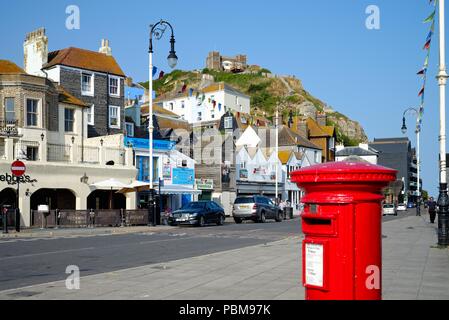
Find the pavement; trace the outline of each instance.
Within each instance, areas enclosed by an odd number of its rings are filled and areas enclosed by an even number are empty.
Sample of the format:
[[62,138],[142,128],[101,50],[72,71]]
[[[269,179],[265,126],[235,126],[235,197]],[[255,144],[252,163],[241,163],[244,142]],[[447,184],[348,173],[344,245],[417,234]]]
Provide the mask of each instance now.
[[145,226],[136,226],[132,227],[89,228],[66,228],[52,229],[54,228],[44,229],[32,228],[22,229],[20,233],[10,229],[8,233],[0,233],[0,239],[23,238],[44,238],[61,237],[72,236],[76,237],[81,236],[112,235],[128,234],[144,232],[160,232],[174,227],[166,226],[157,226],[153,227]]
[[[142,299],[163,300],[304,300],[304,290],[301,283],[300,269],[301,255],[300,244],[303,237],[299,235],[288,237],[279,241],[262,243],[257,245],[181,259],[87,276],[81,275],[79,290],[67,290],[64,280],[4,291],[0,291],[0,299],[41,299],[74,300],[83,299],[106,300],[138,300]],[[449,250],[437,248],[436,226],[426,222],[427,214],[421,217],[408,216],[383,223],[383,299],[388,300],[408,299],[413,300],[434,300],[449,299]]]

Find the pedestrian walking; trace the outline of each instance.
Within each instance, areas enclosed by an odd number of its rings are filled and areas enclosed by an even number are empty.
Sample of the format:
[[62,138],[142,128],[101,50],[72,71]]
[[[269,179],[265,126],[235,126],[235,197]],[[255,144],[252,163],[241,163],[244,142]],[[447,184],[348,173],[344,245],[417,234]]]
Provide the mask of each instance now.
[[428,210],[430,218],[430,222],[433,224],[434,224],[436,216],[436,210],[437,204],[433,197],[430,197],[429,201],[428,202]]

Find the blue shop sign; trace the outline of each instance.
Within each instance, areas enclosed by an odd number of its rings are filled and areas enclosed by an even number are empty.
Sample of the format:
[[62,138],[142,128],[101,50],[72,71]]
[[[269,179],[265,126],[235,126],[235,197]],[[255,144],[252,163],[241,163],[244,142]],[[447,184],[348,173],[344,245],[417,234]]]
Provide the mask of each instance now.
[[194,185],[195,180],[195,174],[194,169],[182,168],[174,168],[173,171],[172,183],[176,185]]
[[[135,138],[125,137],[124,142],[126,147],[129,143],[131,143],[134,149],[149,149],[149,139]],[[153,140],[153,149],[156,150],[172,150],[175,148],[175,144],[177,144],[173,141],[159,140]]]

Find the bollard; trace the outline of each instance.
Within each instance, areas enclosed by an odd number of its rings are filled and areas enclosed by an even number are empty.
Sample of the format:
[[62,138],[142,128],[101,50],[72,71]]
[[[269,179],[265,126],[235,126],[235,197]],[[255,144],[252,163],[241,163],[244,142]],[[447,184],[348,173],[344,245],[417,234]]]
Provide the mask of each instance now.
[[15,226],[16,232],[20,232],[21,228],[21,223],[20,218],[21,220],[20,213],[20,209],[18,208],[16,208],[15,213]]
[[382,262],[381,251],[382,241],[381,226],[382,222],[381,203],[383,199],[382,190],[388,183],[396,180],[396,171],[367,163],[355,162],[335,162],[305,168],[292,173],[292,182],[296,183],[306,192],[302,200],[304,204],[304,210],[301,216],[302,220],[302,227],[305,237],[302,247],[303,255],[302,269],[303,280],[307,300],[381,300],[382,282],[381,276]]
[[59,209],[56,209],[55,212],[55,228],[56,230],[59,229],[60,217],[60,213]]
[[7,213],[8,215],[8,210],[5,206],[2,211],[3,215],[3,232],[4,234],[8,234],[9,233],[8,230],[8,218]]

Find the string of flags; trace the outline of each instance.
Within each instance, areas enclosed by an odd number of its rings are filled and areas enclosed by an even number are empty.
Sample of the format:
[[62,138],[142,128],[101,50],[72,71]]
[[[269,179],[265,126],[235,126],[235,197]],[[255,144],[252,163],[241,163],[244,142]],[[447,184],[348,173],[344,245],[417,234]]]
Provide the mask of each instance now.
[[418,120],[419,120],[417,130],[421,130],[422,118],[424,114],[425,92],[427,79],[427,74],[429,62],[432,39],[435,29],[436,4],[437,0],[429,0],[429,5],[432,5],[434,8],[433,12],[422,22],[425,23],[430,23],[430,29],[425,41],[423,48],[423,50],[426,50],[426,55],[424,63],[422,69],[417,72],[417,75],[421,76],[423,80],[423,84],[418,94],[421,99],[421,103],[420,103]]

